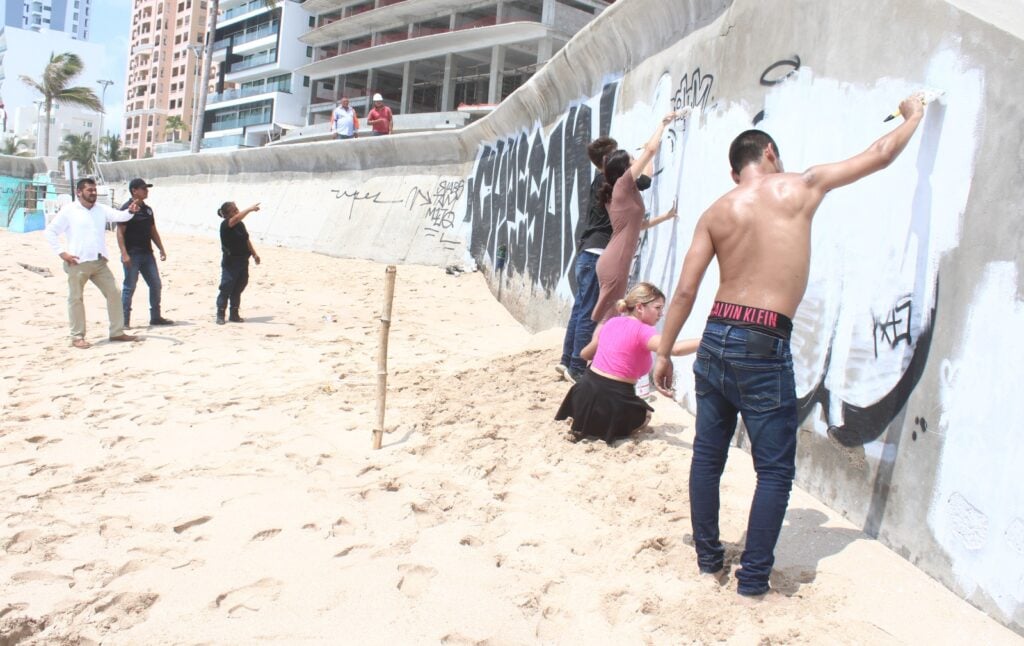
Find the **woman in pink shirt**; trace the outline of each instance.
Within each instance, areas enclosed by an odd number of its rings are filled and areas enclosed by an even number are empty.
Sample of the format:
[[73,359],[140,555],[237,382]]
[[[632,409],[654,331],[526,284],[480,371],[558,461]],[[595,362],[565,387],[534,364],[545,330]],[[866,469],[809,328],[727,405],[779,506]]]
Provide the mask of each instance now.
[[[652,365],[652,354],[657,348],[661,338],[654,326],[660,319],[665,305],[665,296],[657,287],[645,282],[637,285],[615,304],[620,316],[613,317],[597,328],[590,344],[581,351],[581,357],[592,361],[590,366],[570,389],[556,415],[556,420],[572,419],[572,433],[576,438],[595,437],[609,443],[627,437],[647,424],[653,410],[648,403],[636,395],[635,384],[639,378],[649,373]],[[688,339],[676,343],[671,354],[679,356],[696,352],[700,339]]]

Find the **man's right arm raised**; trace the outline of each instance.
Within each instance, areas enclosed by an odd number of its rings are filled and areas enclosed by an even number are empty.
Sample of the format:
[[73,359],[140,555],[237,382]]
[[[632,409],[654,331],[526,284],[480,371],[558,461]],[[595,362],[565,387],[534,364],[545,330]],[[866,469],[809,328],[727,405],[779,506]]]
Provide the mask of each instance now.
[[820,201],[829,190],[850,184],[866,176],[889,166],[904,149],[920,123],[924,113],[924,104],[921,94],[915,94],[901,101],[900,112],[904,120],[899,126],[873,143],[866,151],[844,161],[811,167],[802,174],[801,178],[808,188],[817,193]]

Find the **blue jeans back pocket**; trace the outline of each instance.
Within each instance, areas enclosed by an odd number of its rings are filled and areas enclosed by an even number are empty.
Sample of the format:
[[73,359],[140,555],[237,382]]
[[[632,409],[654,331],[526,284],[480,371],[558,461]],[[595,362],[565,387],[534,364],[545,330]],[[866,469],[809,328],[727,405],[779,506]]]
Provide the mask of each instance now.
[[782,366],[777,362],[765,363],[731,362],[731,367],[735,376],[736,382],[740,397],[740,404],[742,409],[757,412],[765,412],[777,409],[781,406],[781,386]]
[[711,357],[707,352],[698,349],[693,366],[695,378],[695,391],[698,396],[703,396],[712,390],[709,373]]

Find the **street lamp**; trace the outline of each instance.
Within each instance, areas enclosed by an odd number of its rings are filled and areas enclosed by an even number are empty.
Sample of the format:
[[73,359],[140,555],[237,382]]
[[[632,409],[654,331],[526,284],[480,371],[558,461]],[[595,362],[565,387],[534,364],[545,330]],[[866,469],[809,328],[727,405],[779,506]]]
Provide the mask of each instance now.
[[36,131],[36,151],[37,157],[45,153],[40,152],[43,150],[41,139],[41,115],[43,111],[43,107],[46,101],[41,99],[33,101],[37,108]]
[[98,167],[100,156],[100,150],[102,134],[103,117],[105,109],[105,93],[108,87],[114,83],[112,80],[104,80],[103,79],[95,81],[102,86],[101,99],[101,109],[99,115],[99,127],[96,146],[96,162]]
[[[196,65],[193,74],[194,78],[192,102],[192,120],[190,137],[190,141],[194,141],[194,139],[197,135],[202,136],[202,115],[198,114],[199,100],[199,82],[201,77],[199,73],[202,60],[203,45],[197,44],[192,44],[187,47],[195,55],[196,61]],[[195,153],[195,144],[190,147]]]

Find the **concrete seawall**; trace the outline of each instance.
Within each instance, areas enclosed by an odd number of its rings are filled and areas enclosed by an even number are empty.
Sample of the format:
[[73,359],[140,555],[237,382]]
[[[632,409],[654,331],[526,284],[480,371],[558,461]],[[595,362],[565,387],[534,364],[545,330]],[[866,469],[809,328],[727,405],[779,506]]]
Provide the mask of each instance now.
[[[156,184],[151,201],[165,230],[214,235],[221,201],[262,202],[264,209],[246,222],[258,240],[344,256],[443,265],[471,252],[508,308],[531,328],[563,323],[571,300],[575,225],[592,176],[584,146],[599,134],[612,134],[626,150],[641,146],[665,111],[689,105],[694,114],[674,124],[655,163],[659,172],[645,200],[654,214],[679,201],[679,219],[647,231],[640,248],[636,276],[673,290],[695,222],[705,208],[731,186],[725,151],[734,134],[755,124],[775,136],[788,170],[853,156],[894,125],[881,121],[905,95],[926,86],[945,90],[903,155],[887,170],[828,196],[815,219],[811,281],[795,321],[793,348],[801,410],[799,481],[806,488],[957,593],[1018,632],[1024,633],[1024,490],[1016,473],[1024,459],[1017,431],[1024,409],[1018,389],[1024,346],[1015,336],[1024,325],[1023,183],[1021,177],[1024,81],[1015,63],[1024,57],[1024,10],[984,1],[882,0],[866,8],[858,0],[710,0],[702,1],[622,0],[583,30],[549,65],[487,118],[459,132],[310,144],[103,165],[112,182],[142,175]],[[684,336],[698,336],[718,278],[712,265]],[[692,377],[679,383],[681,403],[692,407]],[[500,248],[508,257],[502,271],[494,271]],[[690,361],[680,359],[676,374],[689,375]]]

